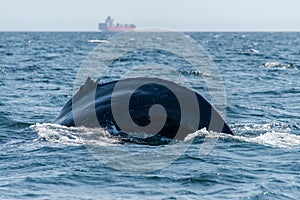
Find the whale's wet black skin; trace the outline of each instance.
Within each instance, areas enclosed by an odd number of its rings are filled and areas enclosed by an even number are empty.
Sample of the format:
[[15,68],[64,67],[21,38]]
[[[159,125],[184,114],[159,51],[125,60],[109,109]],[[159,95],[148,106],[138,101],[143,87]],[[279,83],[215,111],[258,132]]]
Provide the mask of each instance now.
[[[65,126],[83,126],[95,128],[100,126],[109,130],[113,130],[117,129],[120,133],[135,132],[140,132],[143,130],[144,134],[152,134],[156,133],[161,136],[172,139],[174,138],[182,140],[189,134],[201,129],[205,128],[210,131],[221,132],[229,134],[233,133],[222,117],[210,103],[198,93],[172,82],[155,78],[131,78],[122,80],[122,82],[115,81],[103,84],[99,84],[88,78],[86,82],[80,89],[66,104],[60,113],[53,122]],[[188,103],[188,108],[198,112],[200,116],[186,116],[189,115],[193,115],[193,112],[185,112],[185,116],[181,116],[183,112],[181,109],[182,106],[175,93],[184,94],[193,94],[196,104]],[[131,119],[137,126],[128,125],[124,131],[118,122],[116,116],[122,119],[123,114],[127,112],[122,110],[122,107],[127,110]],[[182,120],[183,117],[187,117],[190,119],[198,119],[196,123],[196,127],[192,128],[189,122],[194,120]],[[130,96],[129,103],[124,106],[119,104],[124,103],[125,95]],[[133,90],[136,85],[145,80],[149,82],[138,87]],[[112,105],[122,106],[113,113]],[[140,129],[152,123],[155,125],[147,129]],[[115,90],[117,83],[122,85],[121,90]],[[158,109],[151,110],[152,105],[160,105]],[[155,122],[158,127],[160,123],[164,124],[158,130],[154,130],[156,127]],[[115,99],[116,104],[112,104],[112,98]],[[124,117],[125,126],[128,118]],[[178,134],[180,126],[185,127],[180,129],[180,133]],[[192,98],[188,96],[182,96],[185,98]],[[172,87],[171,89],[165,85]]]

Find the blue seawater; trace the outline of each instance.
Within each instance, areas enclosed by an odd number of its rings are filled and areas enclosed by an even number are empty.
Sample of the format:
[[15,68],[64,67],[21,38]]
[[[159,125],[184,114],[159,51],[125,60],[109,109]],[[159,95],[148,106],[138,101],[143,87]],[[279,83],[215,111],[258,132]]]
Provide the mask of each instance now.
[[[210,54],[222,77],[227,96],[226,120],[236,134],[232,136],[201,131],[192,134],[193,143],[178,159],[161,169],[147,172],[132,172],[111,167],[106,163],[121,159],[118,155],[107,158],[105,151],[99,161],[86,146],[89,141],[101,146],[115,145],[117,139],[105,134],[97,141],[84,140],[80,135],[89,134],[91,130],[62,127],[51,123],[64,105],[73,95],[74,81],[83,61],[96,46],[107,41],[109,34],[94,32],[1,32],[0,39],[0,199],[141,199],[300,199],[300,80],[300,33],[246,33],[224,33],[220,32],[206,33],[185,33],[200,44]],[[184,68],[184,63],[169,59],[167,53],[151,53],[135,58],[128,55],[118,61],[118,67],[125,67],[133,63],[143,64],[146,58],[170,65],[182,65],[178,72],[187,79],[192,80],[193,88],[205,96],[207,93],[205,85],[200,80],[203,75]],[[204,136],[219,138],[211,152],[203,157],[199,156],[199,149],[204,140]],[[121,147],[130,152],[143,153],[160,147],[152,147],[145,145],[125,144]]]

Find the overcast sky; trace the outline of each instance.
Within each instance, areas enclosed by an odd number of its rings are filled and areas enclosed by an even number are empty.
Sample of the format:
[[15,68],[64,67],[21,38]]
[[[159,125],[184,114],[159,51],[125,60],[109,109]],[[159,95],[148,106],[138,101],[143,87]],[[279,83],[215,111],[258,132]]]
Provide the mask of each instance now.
[[97,23],[104,20],[110,14],[117,22],[124,23],[134,23],[139,27],[150,27],[169,28],[177,30],[212,31],[255,31],[259,30],[268,31],[300,31],[300,0],[105,0],[5,0],[0,0],[0,31],[97,31]]

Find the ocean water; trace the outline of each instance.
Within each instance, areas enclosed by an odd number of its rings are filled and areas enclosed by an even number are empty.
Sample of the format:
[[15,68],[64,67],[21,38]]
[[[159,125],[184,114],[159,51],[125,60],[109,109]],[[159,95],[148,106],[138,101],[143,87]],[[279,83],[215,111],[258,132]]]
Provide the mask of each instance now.
[[[142,170],[144,165],[154,162],[153,158],[149,159],[147,152],[153,152],[162,147],[133,144],[120,144],[117,138],[112,137],[103,130],[91,130],[83,127],[77,128],[68,128],[51,123],[68,100],[72,97],[77,74],[87,56],[97,45],[108,44],[107,40],[111,35],[103,33],[69,32],[64,33],[54,32],[0,32],[0,195],[0,199],[121,199],[125,198],[136,199],[142,198],[149,199],[299,199],[300,195],[300,80],[300,33],[200,33],[194,32],[185,34],[199,43],[210,56],[218,68],[226,93],[225,119],[236,135],[232,136],[219,133],[213,133],[202,130],[193,133],[185,141],[192,141],[191,145],[175,160],[156,170]],[[187,68],[182,60],[177,60],[166,52],[156,51],[134,55],[129,54],[113,63],[118,71],[107,72],[101,81],[116,79],[130,65],[144,66],[150,71],[155,71],[146,65],[146,61],[173,66],[177,74],[190,82],[192,88],[210,99],[203,77],[210,75],[196,72]],[[205,156],[199,155],[199,150],[207,138],[218,138],[212,150]],[[130,163],[125,154],[111,153],[116,147],[128,152],[134,152],[142,162]],[[98,158],[88,146],[91,145],[102,148]],[[88,134],[102,133],[97,140],[90,140]],[[157,158],[160,162],[173,155],[172,151],[162,159]],[[183,142],[178,141],[174,145],[176,150]],[[164,38],[156,38],[159,43],[164,44]]]

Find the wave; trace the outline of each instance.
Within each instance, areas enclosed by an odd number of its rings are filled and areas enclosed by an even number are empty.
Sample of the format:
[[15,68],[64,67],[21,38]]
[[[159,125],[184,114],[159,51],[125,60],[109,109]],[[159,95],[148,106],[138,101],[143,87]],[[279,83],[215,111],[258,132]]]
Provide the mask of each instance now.
[[94,39],[96,40],[88,40],[89,43],[109,43],[109,41],[105,40],[100,40]]
[[300,67],[300,66],[299,66],[296,64],[292,63],[288,63],[274,62],[267,62],[265,63],[264,63],[260,66],[263,68],[272,69],[270,68],[274,69],[272,68],[288,69],[299,69]]
[[236,135],[231,135],[219,133],[209,132],[205,130],[199,130],[192,134],[188,135],[186,139],[193,139],[199,136],[205,136],[209,138],[217,138],[225,140],[226,139],[231,139],[249,143],[254,143],[266,146],[281,148],[300,148],[300,135],[298,135],[291,133],[291,129],[289,126],[273,122],[275,123],[270,123],[258,125],[254,125],[248,124],[242,125],[238,128],[236,127],[232,130],[236,129]]
[[247,124],[243,125],[239,128],[241,133],[240,135],[234,136],[236,139],[241,140],[247,142],[252,142],[257,143],[263,145],[276,147],[283,148],[291,148],[300,147],[300,135],[294,134],[295,124],[288,124],[277,122],[269,122],[271,123],[261,124]]
[[181,74],[191,76],[189,75],[204,77],[211,77],[211,75],[207,73],[198,71],[196,70],[191,70],[182,69],[178,70],[173,70],[176,72],[177,72]]
[[[269,124],[255,125],[248,124],[242,125],[236,125],[234,128],[237,134],[233,136],[226,134],[206,131],[206,129],[202,129],[188,135],[184,141],[192,140],[198,137],[202,138],[204,137],[210,139],[219,139],[224,140],[229,139],[268,146],[280,148],[300,148],[300,135],[298,135],[291,133],[291,129],[286,125],[282,125],[277,123],[267,123]],[[100,128],[95,129],[82,127],[67,127],[56,124],[44,123],[46,124],[37,124],[30,126],[38,132],[38,138],[35,140],[41,140],[68,145],[94,145],[105,146],[120,145],[125,142],[119,137],[114,136],[104,129]],[[136,144],[138,142],[132,142]]]
[[256,143],[263,145],[276,147],[283,148],[291,148],[300,147],[300,136],[294,134],[281,132],[271,131],[272,132],[267,132],[258,136],[252,137],[238,136],[234,136],[235,139],[247,142]]
[[94,129],[90,128],[82,127],[69,127],[63,126],[56,124],[47,123],[41,124],[38,123],[29,127],[35,129],[38,134],[36,140],[46,141],[68,145],[94,145],[107,146],[116,145],[120,142],[116,139],[109,133],[105,130],[101,128]]

